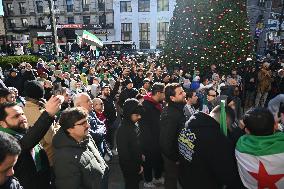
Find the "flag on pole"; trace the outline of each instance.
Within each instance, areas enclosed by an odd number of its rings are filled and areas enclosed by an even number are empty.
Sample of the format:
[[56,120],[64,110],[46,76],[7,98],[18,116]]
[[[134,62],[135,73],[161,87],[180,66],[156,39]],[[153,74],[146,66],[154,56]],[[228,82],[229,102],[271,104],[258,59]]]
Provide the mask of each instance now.
[[93,34],[85,30],[83,32],[82,39],[88,44],[100,47],[103,47],[103,42]]
[[227,128],[226,117],[225,104],[225,100],[221,100],[221,105],[220,103],[221,108],[220,119],[220,127],[222,132],[226,137],[227,135]]
[[250,189],[284,189],[284,133],[280,132],[267,136],[261,136],[245,135],[241,137],[237,143],[236,147],[235,154],[237,161],[240,176],[244,186]]

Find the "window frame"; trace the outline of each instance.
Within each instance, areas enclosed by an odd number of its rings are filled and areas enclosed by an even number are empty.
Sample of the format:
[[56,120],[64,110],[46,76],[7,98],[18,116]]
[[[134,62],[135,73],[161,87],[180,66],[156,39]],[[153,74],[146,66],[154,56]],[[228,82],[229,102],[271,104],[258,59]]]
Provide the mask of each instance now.
[[14,13],[14,7],[12,3],[6,3],[7,11],[8,15],[10,15]]
[[[26,14],[26,11],[25,2],[19,2],[18,5],[19,3],[20,14]],[[22,5],[23,5],[23,6],[22,7]]]
[[42,27],[43,26],[45,25],[44,20],[41,16],[39,19],[38,17],[38,25]]
[[72,0],[66,0],[66,10],[69,14],[69,12],[74,12],[74,1]]
[[[158,22],[157,25],[157,47],[162,47],[165,42],[167,39],[169,31],[169,22]],[[160,39],[163,38],[160,36],[164,35],[165,37],[164,39]]]
[[[16,27],[16,23],[15,19],[11,18],[12,19],[6,19],[8,20],[8,24],[9,28],[13,28]],[[12,21],[13,21],[13,22],[12,23]]]
[[[132,23],[121,23],[121,41],[132,41]],[[129,39],[126,39],[126,34],[128,35]]]
[[[90,16],[83,16],[83,24],[90,24],[91,18]],[[87,23],[86,23],[84,18],[90,18],[88,20],[90,21]]]
[[[43,1],[36,1],[36,5],[37,13],[43,13]],[[41,3],[41,6],[38,5]],[[38,8],[41,7],[41,9]]]
[[[169,0],[157,0],[157,12],[168,11],[169,11]],[[161,3],[161,7],[160,5]]]
[[[74,16],[68,16],[67,19],[68,24],[75,24],[75,20]],[[69,22],[71,21],[68,19],[73,18],[73,22]]]
[[[24,27],[28,27],[29,26],[28,19],[26,18],[21,18],[22,26]],[[26,24],[24,24],[24,22],[22,21],[26,20]]]
[[[131,1],[120,1],[120,12],[132,12],[132,10]],[[122,6],[123,5],[125,6]],[[129,8],[131,9],[128,9]]]
[[[150,49],[150,37],[151,39],[150,32],[150,23],[139,23],[139,45],[140,49]],[[146,37],[147,35],[146,39],[142,39],[144,34]]]
[[[87,4],[86,1],[88,1],[88,0],[82,0],[82,10],[83,10],[83,12],[89,12],[90,11],[90,4],[89,3]],[[85,2],[85,3],[84,2]]]
[[[150,12],[151,7],[150,4],[150,0],[138,0],[138,12]],[[146,6],[147,4],[147,8]]]

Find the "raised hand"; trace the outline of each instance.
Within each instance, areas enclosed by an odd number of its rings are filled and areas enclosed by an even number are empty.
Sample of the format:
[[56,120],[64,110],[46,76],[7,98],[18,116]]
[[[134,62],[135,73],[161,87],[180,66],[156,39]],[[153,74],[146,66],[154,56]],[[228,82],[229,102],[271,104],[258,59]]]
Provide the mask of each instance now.
[[57,115],[56,114],[60,109],[60,107],[64,100],[64,97],[60,95],[56,95],[58,96],[53,96],[49,99],[45,105],[45,109],[48,114],[53,117],[53,116]]

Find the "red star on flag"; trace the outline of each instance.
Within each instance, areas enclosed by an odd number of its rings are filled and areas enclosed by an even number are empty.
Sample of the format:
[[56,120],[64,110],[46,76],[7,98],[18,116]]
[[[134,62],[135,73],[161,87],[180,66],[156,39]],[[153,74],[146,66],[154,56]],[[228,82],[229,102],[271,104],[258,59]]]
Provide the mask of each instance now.
[[268,174],[268,173],[265,168],[262,162],[260,160],[259,167],[259,172],[257,173],[249,172],[249,174],[255,178],[258,182],[258,189],[267,189],[265,188],[272,189],[278,189],[276,185],[277,182],[283,177],[284,177],[284,174],[280,174],[272,175]]

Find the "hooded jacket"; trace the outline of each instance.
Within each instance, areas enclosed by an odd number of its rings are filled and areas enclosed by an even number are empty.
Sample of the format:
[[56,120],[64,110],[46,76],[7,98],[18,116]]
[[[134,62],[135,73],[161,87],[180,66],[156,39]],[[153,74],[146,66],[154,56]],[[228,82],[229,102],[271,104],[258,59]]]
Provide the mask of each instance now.
[[137,125],[132,121],[131,120],[131,115],[135,110],[138,106],[138,102],[132,101],[131,103],[127,103],[127,105],[124,105],[123,110],[123,119],[117,133],[117,147],[119,158],[119,163],[121,168],[124,175],[125,176],[134,176],[135,174],[139,175],[138,174],[140,170],[140,166],[142,165],[142,154],[139,139],[139,130]]
[[94,141],[91,136],[87,136],[85,140],[80,143],[76,142],[73,138],[67,135],[63,130],[64,129],[59,129],[53,140],[53,145],[55,150],[54,161],[54,168],[56,179],[56,189],[96,189],[101,187],[101,182],[108,168],[105,162],[101,156]]
[[234,143],[222,133],[218,122],[207,114],[200,112],[195,114],[186,122],[186,126],[180,133],[178,138],[179,152],[180,156],[179,177],[181,185],[184,189],[191,188],[208,189],[206,188],[215,189],[222,189],[225,185],[228,188],[234,188],[238,189],[243,188],[238,173],[237,166],[234,154]]
[[186,119],[183,110],[185,104],[179,103],[170,102],[163,110],[161,114],[160,123],[160,144],[162,152],[167,158],[173,161],[178,161],[178,147],[177,142],[178,134],[183,127],[184,129],[184,124]]

